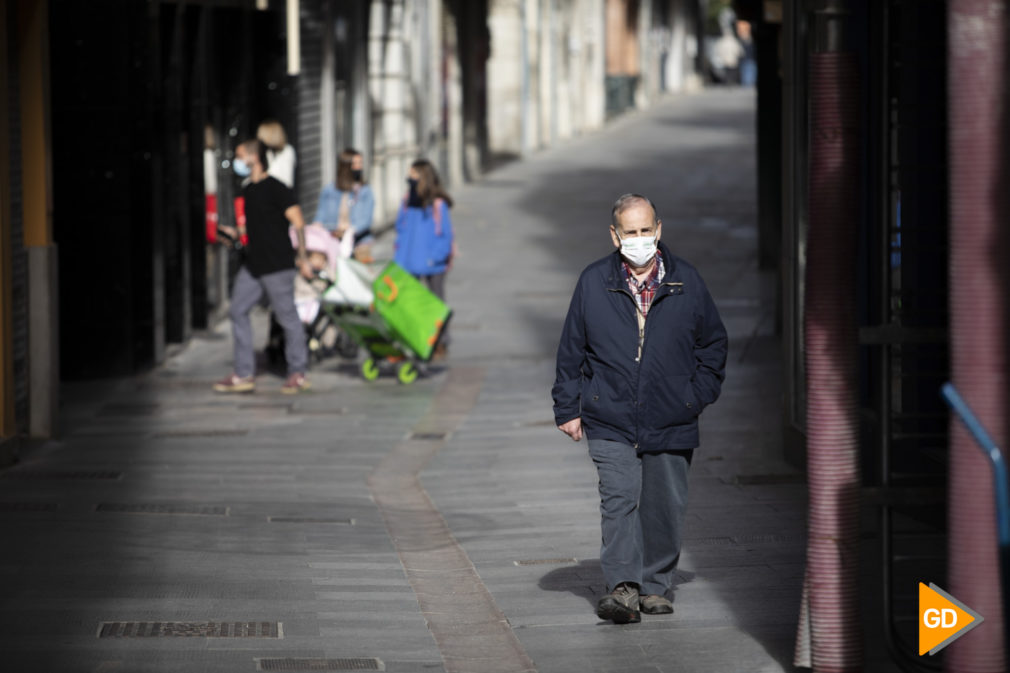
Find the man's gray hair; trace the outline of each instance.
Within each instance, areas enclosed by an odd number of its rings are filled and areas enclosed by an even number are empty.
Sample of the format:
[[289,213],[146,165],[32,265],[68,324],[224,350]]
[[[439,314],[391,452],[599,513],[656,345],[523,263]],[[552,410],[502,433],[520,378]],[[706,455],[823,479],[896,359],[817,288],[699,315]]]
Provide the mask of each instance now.
[[653,223],[658,223],[658,212],[654,204],[648,197],[635,193],[626,193],[618,198],[615,202],[612,209],[612,226],[618,230],[618,217],[630,208],[644,203],[649,205],[653,213]]

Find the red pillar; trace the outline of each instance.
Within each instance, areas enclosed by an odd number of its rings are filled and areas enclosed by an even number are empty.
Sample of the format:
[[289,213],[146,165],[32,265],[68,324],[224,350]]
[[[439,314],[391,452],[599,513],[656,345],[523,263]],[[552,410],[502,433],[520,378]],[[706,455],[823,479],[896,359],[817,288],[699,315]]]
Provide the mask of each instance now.
[[[1005,310],[1006,292],[1002,270],[1009,262],[999,224],[1007,227],[1005,156],[1004,122],[1007,18],[1006,2],[994,0],[950,0],[948,10],[948,76],[950,195],[950,309],[952,380],[999,446],[1007,450],[1007,399]],[[984,624],[950,645],[946,654],[946,670],[959,673],[996,673],[1005,671],[997,536],[991,467],[960,422],[951,422],[948,525],[949,533],[949,585],[945,590],[984,616]]]

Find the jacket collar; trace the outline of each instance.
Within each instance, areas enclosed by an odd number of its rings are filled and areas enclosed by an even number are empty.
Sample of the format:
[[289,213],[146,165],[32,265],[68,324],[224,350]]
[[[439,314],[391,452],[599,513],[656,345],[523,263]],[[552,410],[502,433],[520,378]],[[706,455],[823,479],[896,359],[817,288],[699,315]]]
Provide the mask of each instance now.
[[[607,276],[607,285],[609,289],[618,290],[626,288],[621,271],[620,266],[622,262],[620,251],[616,249],[610,256],[609,272]],[[661,239],[657,246],[660,254],[662,255],[665,268],[665,274],[660,282],[669,282],[673,277],[675,266],[674,257],[664,242]]]

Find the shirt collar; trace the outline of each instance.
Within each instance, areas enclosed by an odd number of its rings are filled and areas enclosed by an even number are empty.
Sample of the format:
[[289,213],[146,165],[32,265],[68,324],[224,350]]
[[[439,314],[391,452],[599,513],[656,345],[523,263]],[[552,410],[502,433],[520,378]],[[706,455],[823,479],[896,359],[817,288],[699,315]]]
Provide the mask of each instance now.
[[658,284],[660,280],[665,274],[665,267],[661,252],[657,249],[656,256],[656,262],[650,274],[641,282],[637,281],[632,273],[630,265],[622,257],[621,262],[621,273],[625,280],[636,287],[639,292],[646,289],[654,287]]

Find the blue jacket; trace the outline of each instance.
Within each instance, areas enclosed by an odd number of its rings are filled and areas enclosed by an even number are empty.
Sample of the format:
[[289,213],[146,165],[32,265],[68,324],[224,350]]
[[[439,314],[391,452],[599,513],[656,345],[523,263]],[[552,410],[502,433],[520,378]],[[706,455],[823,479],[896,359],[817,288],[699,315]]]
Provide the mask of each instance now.
[[[452,225],[447,204],[441,200],[437,200],[433,205],[425,208],[401,206],[396,221],[397,240],[395,244],[394,261],[410,273],[418,276],[439,274],[446,271],[452,250],[453,236]],[[437,217],[435,211],[436,207],[438,211]]]
[[318,208],[313,221],[321,223],[325,228],[331,231],[336,230],[339,220],[339,209],[342,196],[346,193],[351,199],[349,213],[351,224],[355,232],[355,243],[372,242],[371,230],[374,207],[374,196],[371,187],[365,183],[358,189],[356,193],[339,191],[333,183],[324,186],[320,194]]
[[556,379],[552,391],[556,424],[560,425],[580,416],[587,438],[619,441],[633,446],[640,452],[695,448],[699,445],[698,414],[718,398],[723,380],[729,339],[710,294],[697,270],[685,261],[672,255],[662,241],[659,246],[667,270],[647,315],[639,362],[637,305],[620,270],[621,258],[618,251],[588,266],[581,275],[573,295],[558,349]]

